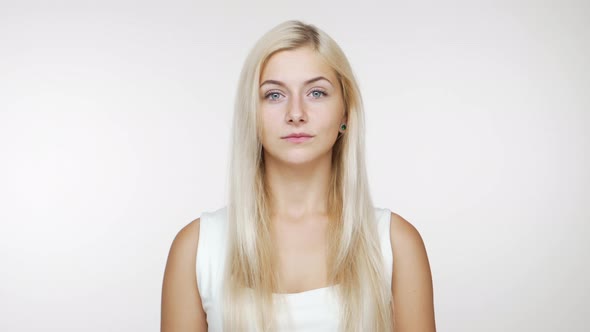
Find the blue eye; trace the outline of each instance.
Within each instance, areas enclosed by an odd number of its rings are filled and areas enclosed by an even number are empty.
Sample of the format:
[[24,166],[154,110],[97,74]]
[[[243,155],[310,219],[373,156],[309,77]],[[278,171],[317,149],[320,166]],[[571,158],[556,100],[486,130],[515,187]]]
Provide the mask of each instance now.
[[281,94],[281,93],[274,91],[269,91],[265,96],[266,99],[269,99],[273,101],[277,101],[280,98]]
[[311,95],[315,98],[319,98],[323,96],[325,96],[327,95],[324,91],[316,89],[311,92]]

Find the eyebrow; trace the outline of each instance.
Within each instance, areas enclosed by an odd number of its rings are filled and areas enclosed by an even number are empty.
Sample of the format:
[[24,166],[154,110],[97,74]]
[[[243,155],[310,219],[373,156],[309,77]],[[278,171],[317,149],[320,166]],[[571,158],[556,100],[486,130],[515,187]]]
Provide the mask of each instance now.
[[[305,85],[321,80],[325,80],[331,84],[332,85],[333,85],[331,81],[326,78],[322,76],[318,76],[318,77],[313,78],[304,82],[304,86]],[[266,84],[273,84],[281,86],[286,87],[286,86],[283,82],[275,80],[266,80],[259,86],[261,87]]]

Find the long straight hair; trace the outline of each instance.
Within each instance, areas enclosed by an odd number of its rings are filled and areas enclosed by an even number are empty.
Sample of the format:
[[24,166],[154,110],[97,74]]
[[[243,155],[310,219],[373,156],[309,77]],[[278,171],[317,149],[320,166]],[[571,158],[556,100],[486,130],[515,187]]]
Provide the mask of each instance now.
[[235,105],[232,133],[229,177],[228,206],[229,240],[223,287],[223,315],[224,331],[269,331],[274,329],[277,305],[273,300],[273,294],[277,289],[277,276],[270,219],[270,199],[265,174],[259,110],[259,86],[261,73],[269,58],[277,52],[306,46],[311,47],[324,59],[335,72],[341,86],[347,120],[346,133],[337,139],[332,150],[332,163],[328,201],[331,224],[328,231],[328,276],[330,284],[337,284],[341,307],[341,331],[391,331],[393,323],[391,289],[386,275],[377,232],[374,208],[370,195],[364,155],[365,123],[361,95],[348,60],[341,49],[333,39],[317,27],[297,21],[287,21],[275,27],[261,37],[250,52],[241,71]]

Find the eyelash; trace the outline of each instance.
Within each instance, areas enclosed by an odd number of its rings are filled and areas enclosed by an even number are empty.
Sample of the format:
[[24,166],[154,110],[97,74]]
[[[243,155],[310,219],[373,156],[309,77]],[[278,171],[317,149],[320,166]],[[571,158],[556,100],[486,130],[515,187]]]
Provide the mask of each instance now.
[[[264,97],[265,99],[269,99],[270,96],[276,93],[281,95],[283,94],[276,90],[271,90],[267,92]],[[319,92],[323,95],[320,97],[324,97],[328,95],[326,92],[320,89],[317,88],[312,90],[311,89],[310,94],[311,94],[315,92]],[[319,96],[318,98],[320,98]]]

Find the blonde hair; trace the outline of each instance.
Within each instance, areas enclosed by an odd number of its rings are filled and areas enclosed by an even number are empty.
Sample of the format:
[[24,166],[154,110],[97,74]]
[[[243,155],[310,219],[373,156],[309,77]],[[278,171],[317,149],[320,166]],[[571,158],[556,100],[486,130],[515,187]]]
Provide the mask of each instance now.
[[377,232],[374,209],[369,190],[364,151],[365,125],[361,95],[348,60],[336,42],[317,27],[297,21],[287,21],[271,29],[257,42],[245,61],[240,77],[236,99],[232,133],[232,145],[230,157],[228,215],[230,238],[224,284],[224,331],[245,331],[247,319],[254,324],[257,331],[268,331],[274,329],[274,314],[277,309],[273,299],[273,292],[277,290],[277,280],[270,227],[270,199],[264,176],[265,169],[258,108],[260,76],[266,62],[276,52],[310,46],[329,64],[336,74],[341,86],[347,120],[346,134],[338,139],[333,147],[331,176],[328,200],[330,220],[334,220],[328,232],[328,271],[330,284],[339,284],[338,292],[342,305],[341,331],[392,331],[391,289],[386,275]]

